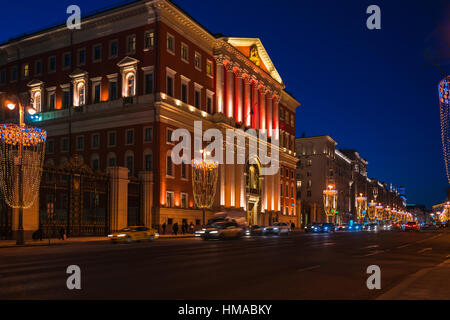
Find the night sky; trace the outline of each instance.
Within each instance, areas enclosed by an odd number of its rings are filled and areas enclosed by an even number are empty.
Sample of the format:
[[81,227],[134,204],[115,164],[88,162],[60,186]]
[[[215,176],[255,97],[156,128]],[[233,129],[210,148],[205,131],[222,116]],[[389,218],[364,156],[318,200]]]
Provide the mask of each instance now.
[[[428,0],[417,1],[405,0],[325,0],[321,1],[303,0],[253,1],[231,0],[224,1],[176,0],[177,4],[213,33],[221,33],[227,36],[260,38],[286,85],[286,89],[303,105],[297,109],[296,136],[329,135],[339,143],[338,147],[355,149],[369,161],[368,172],[371,177],[406,188],[409,203],[432,205],[445,201],[447,185],[442,154],[437,84],[444,76],[423,57],[426,51],[446,72],[450,72],[450,1]],[[83,14],[117,3],[116,1],[98,0],[56,1],[52,0],[3,2],[0,23],[0,41],[62,22],[67,18],[66,9],[71,4],[80,5]],[[382,29],[373,31],[366,28],[366,8],[374,3],[380,6],[382,15]]]

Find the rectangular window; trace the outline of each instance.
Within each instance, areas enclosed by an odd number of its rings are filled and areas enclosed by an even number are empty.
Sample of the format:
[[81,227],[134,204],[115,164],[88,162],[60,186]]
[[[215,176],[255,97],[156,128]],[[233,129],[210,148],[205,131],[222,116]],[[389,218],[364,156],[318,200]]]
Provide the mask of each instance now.
[[97,45],[93,47],[93,62],[98,62],[102,60],[102,45]]
[[55,56],[51,56],[50,58],[49,56],[48,68],[48,72],[55,72],[56,70],[56,58]]
[[149,73],[145,75],[145,93],[148,94],[152,94],[153,92],[153,73]]
[[207,112],[210,114],[212,114],[212,99],[211,97],[207,97]]
[[201,96],[200,91],[196,90],[194,96],[195,97],[194,101],[194,105],[196,108],[200,109],[200,98]]
[[188,197],[187,193],[181,193],[181,208],[188,208]]
[[[167,207],[171,208],[174,207],[174,192],[170,191],[166,191],[166,201]],[[169,220],[171,220],[170,218]]]
[[11,69],[11,81],[17,81],[18,77],[17,66],[13,66]]
[[52,139],[48,139],[50,140],[47,140],[47,151],[45,151],[49,154],[53,154],[54,152],[54,141]]
[[93,159],[92,162],[92,167],[93,171],[98,171],[99,169],[99,159]]
[[86,53],[85,49],[80,49],[78,52],[78,65],[84,65],[86,61]]
[[169,130],[171,129],[167,130],[167,141],[168,143],[172,143],[172,136],[173,130]]
[[167,51],[168,51],[174,54],[175,53],[174,49],[175,45],[175,41],[173,36],[169,34],[167,34]]
[[168,76],[167,79],[167,95],[173,97],[173,78],[170,76]]
[[23,66],[23,70],[22,72],[23,78],[28,78],[29,76],[29,64],[27,63],[26,62]]
[[94,103],[98,103],[100,102],[101,94],[101,88],[100,84],[96,84],[94,87]]
[[183,83],[181,86],[181,98],[182,102],[187,103],[187,85]]
[[151,154],[147,154],[146,156],[145,154],[145,170],[148,171],[153,171],[152,168],[152,156]]
[[186,179],[187,179],[187,165],[184,163],[182,163],[181,166],[181,178]]
[[130,129],[126,131],[126,143],[127,145],[131,145],[134,144],[134,130],[132,129]]
[[35,75],[41,75],[42,73],[42,62],[41,60],[37,60],[35,63]]
[[196,69],[201,70],[201,57],[200,53],[196,52],[195,55],[195,59],[194,64]]
[[68,152],[69,150],[69,138],[65,137],[64,137],[62,138],[61,139],[61,152]]
[[213,76],[213,65],[212,61],[208,60],[207,59],[206,66],[206,71],[207,75],[212,76]]
[[109,99],[110,101],[118,99],[117,98],[117,83],[116,81],[113,81],[109,82]]
[[135,35],[131,35],[127,37],[127,53],[130,54],[135,53],[136,49],[136,37]]
[[152,31],[146,31],[144,37],[144,48],[147,49],[152,49],[154,45],[154,32]]
[[63,91],[62,96],[62,105],[63,109],[68,109],[70,107],[71,101],[70,95],[70,91]]
[[1,70],[0,73],[0,84],[5,84],[6,82],[6,72],[5,70]]
[[51,111],[55,110],[55,93],[53,92],[54,93],[49,93],[49,102],[48,107],[49,105],[49,111]]
[[63,56],[63,68],[66,69],[70,68],[71,64],[71,54],[69,53],[65,53]]
[[77,136],[76,141],[76,147],[77,151],[82,151],[84,148],[84,136]]
[[283,184],[281,184],[280,187],[280,196],[283,196]]
[[153,134],[153,132],[152,127],[149,127],[144,129],[144,142],[152,142]]
[[167,158],[166,165],[167,165],[166,174],[168,176],[173,177],[173,165],[170,153],[168,156],[167,154]]
[[189,58],[188,60],[188,46],[186,44],[182,43],[181,48],[181,59],[186,62],[188,62]]
[[96,149],[98,149],[100,146],[100,135],[98,134],[93,134],[92,137],[92,143],[91,148]]
[[114,130],[113,132],[109,132],[108,135],[108,146],[116,146],[116,133]]
[[115,167],[116,165],[116,160],[115,156],[113,156],[109,158],[108,162],[108,166],[111,167]]
[[134,157],[131,155],[126,157],[126,167],[128,168],[129,172],[129,176],[133,176],[134,161]]
[[118,40],[112,40],[110,43],[109,54],[110,58],[113,58],[118,56]]

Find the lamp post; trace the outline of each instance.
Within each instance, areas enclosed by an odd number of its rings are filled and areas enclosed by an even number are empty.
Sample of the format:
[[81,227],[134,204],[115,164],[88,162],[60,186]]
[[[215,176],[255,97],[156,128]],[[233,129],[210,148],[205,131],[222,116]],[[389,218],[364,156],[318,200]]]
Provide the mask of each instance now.
[[5,200],[10,207],[18,209],[18,222],[16,238],[16,245],[22,245],[25,243],[23,225],[23,209],[31,207],[36,199],[39,187],[44,156],[45,142],[47,135],[45,131],[38,128],[27,127],[24,122],[24,112],[34,115],[37,111],[30,107],[24,107],[17,95],[13,95],[6,101],[6,107],[10,110],[14,110],[17,106],[19,113],[19,125],[13,124],[4,124],[0,126],[0,161],[1,165],[0,172],[0,186],[4,195]]
[[327,217],[327,222],[331,222],[329,221],[331,217],[334,217],[337,212],[337,205],[338,191],[334,189],[334,185],[329,185],[328,188],[323,191],[324,210]]
[[192,163],[192,179],[194,199],[197,207],[202,209],[203,217],[203,225],[207,224],[206,223],[206,210],[212,206],[216,192],[218,176],[218,162],[211,160],[207,160],[207,156],[211,154],[201,149],[202,156],[202,160],[194,159]]
[[361,222],[364,218],[365,215],[367,211],[367,197],[364,197],[362,193],[361,192],[359,197],[356,197],[357,207],[357,218],[358,222]]

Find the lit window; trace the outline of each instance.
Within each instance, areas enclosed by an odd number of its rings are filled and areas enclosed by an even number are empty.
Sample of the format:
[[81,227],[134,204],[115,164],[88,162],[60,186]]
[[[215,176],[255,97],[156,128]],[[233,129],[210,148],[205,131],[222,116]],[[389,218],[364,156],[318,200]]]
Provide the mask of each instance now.
[[29,64],[27,63],[23,65],[23,76],[24,78],[28,78],[29,76]]
[[34,93],[33,100],[33,107],[38,113],[41,112],[41,93],[42,92],[38,91]]
[[188,206],[188,195],[185,193],[181,193],[181,208],[187,208]]
[[135,78],[134,74],[130,73],[127,77],[127,96],[130,97],[134,96],[135,94]]
[[170,191],[167,191],[166,194],[166,201],[167,207],[171,208],[174,207],[174,193]]
[[174,53],[174,37],[172,35],[168,34],[167,35],[167,50],[172,53]]
[[152,31],[147,31],[144,36],[144,39],[145,49],[149,49],[153,48],[154,44],[154,32]]
[[85,105],[86,101],[85,92],[85,84],[82,82],[78,84],[78,106],[82,106]]
[[212,61],[208,60],[207,59],[206,66],[206,71],[207,75],[212,76],[213,74],[213,66]]
[[127,47],[127,53],[135,53],[136,47],[136,39],[135,35],[130,35],[132,36],[128,36]]
[[181,56],[182,60],[185,60],[183,61],[188,62],[189,58],[188,60],[188,47],[187,45],[183,43],[181,46]]
[[196,69],[201,70],[201,57],[200,53],[196,52],[195,55],[195,64],[194,64]]

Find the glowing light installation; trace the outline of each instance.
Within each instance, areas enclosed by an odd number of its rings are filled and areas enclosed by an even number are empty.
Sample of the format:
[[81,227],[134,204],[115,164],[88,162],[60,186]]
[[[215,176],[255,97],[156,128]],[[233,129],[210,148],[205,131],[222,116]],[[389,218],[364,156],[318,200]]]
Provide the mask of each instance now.
[[367,197],[364,197],[362,193],[361,193],[359,197],[356,197],[357,207],[357,218],[359,221],[363,221],[364,218],[367,211]]
[[438,87],[439,89],[440,114],[441,122],[441,135],[443,148],[443,152],[446,171],[448,181],[450,184],[450,165],[449,161],[450,151],[450,132],[449,128],[450,124],[450,76],[448,76],[440,82]]
[[375,219],[376,215],[376,208],[377,204],[372,200],[369,205],[368,212],[368,217],[370,221],[373,221]]
[[208,160],[206,158],[207,153],[202,151],[203,156],[202,160],[193,160],[192,165],[192,180],[193,188],[194,200],[198,208],[201,208],[203,211],[203,223],[205,226],[205,210],[211,207],[214,201],[217,186],[218,174],[219,172],[218,167],[218,163],[214,161]]
[[329,184],[328,189],[327,189],[323,191],[324,210],[327,217],[327,221],[330,217],[334,217],[337,212],[337,207],[338,191],[334,189],[334,186],[330,185]]

